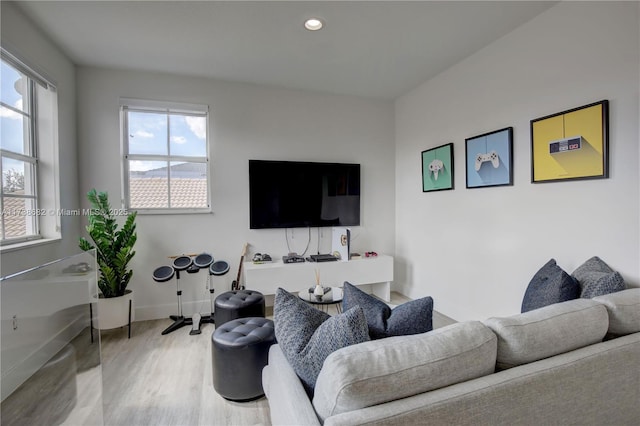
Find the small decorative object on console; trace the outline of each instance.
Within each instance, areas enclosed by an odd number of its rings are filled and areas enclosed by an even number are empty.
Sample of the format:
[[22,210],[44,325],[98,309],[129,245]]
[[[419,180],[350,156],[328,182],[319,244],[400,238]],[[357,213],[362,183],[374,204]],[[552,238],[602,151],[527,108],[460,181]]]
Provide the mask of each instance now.
[[351,247],[350,244],[351,236],[351,232],[349,228],[343,227],[332,227],[332,246],[331,251],[334,256],[337,260],[348,261]]
[[373,251],[369,251],[365,253],[365,256],[368,257],[375,257],[379,255],[375,252]]
[[315,294],[316,299],[321,300],[325,293],[323,288],[320,284],[316,284],[314,291],[314,296]]
[[252,259],[253,262],[256,263],[271,262],[272,260],[271,256],[269,254],[255,253]]
[[324,290],[320,284],[320,273],[319,269],[316,269],[315,272],[316,284],[314,292],[315,297],[319,300],[321,300],[325,293]]

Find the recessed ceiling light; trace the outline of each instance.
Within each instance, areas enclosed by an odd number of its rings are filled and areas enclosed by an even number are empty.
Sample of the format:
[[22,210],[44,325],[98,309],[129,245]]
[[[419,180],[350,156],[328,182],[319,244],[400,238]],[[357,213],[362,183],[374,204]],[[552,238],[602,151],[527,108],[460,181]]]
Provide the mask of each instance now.
[[323,23],[320,19],[316,18],[310,18],[305,21],[304,26],[307,30],[311,31],[315,31],[319,30],[323,27]]

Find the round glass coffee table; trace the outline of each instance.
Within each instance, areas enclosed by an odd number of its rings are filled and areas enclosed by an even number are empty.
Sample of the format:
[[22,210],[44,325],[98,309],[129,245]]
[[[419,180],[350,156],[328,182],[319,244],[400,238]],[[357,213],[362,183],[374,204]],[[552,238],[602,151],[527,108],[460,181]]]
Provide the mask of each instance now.
[[331,287],[329,291],[325,293],[322,297],[316,297],[312,291],[300,291],[298,294],[301,299],[306,302],[327,313],[330,305],[335,305],[338,313],[342,313],[341,307],[341,303],[343,299],[343,289],[340,287]]

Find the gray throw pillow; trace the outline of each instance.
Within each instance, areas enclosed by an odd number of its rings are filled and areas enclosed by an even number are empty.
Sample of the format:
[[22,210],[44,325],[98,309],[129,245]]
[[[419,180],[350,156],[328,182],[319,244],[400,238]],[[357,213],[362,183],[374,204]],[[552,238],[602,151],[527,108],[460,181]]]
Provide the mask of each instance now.
[[407,302],[392,309],[384,302],[364,292],[348,282],[344,282],[342,307],[345,311],[355,306],[359,306],[363,309],[371,339],[378,339],[393,336],[407,335],[424,333],[432,330],[433,302],[431,296]]
[[312,395],[316,380],[326,357],[333,352],[344,347],[370,340],[364,313],[360,307],[355,307],[339,315],[333,317],[309,305],[296,296],[279,287],[276,292],[274,304],[274,318],[276,338],[287,360],[301,380],[308,394]]
[[577,281],[556,264],[555,259],[550,259],[543,267],[539,269],[530,282],[526,290],[521,307],[521,313],[527,312],[536,309],[553,304],[575,299],[580,296],[580,288]]
[[575,270],[572,275],[579,283],[581,290],[580,298],[591,298],[624,290],[626,287],[624,280],[620,274],[612,269],[603,261],[599,257],[595,256],[586,261]]

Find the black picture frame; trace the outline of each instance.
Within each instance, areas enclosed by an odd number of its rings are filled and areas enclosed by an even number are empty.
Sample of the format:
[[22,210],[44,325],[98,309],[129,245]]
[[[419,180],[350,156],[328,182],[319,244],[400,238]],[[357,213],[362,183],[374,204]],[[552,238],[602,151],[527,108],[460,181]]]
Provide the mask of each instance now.
[[422,168],[422,188],[423,192],[441,191],[454,189],[454,162],[453,143],[449,143],[437,147],[425,150],[421,152]]
[[530,125],[531,137],[531,183],[539,183],[593,179],[603,179],[609,177],[609,103],[607,99],[532,120]]
[[503,186],[513,186],[513,127],[508,127],[502,129],[485,133],[465,139],[465,151],[466,187],[470,189],[475,188]]

